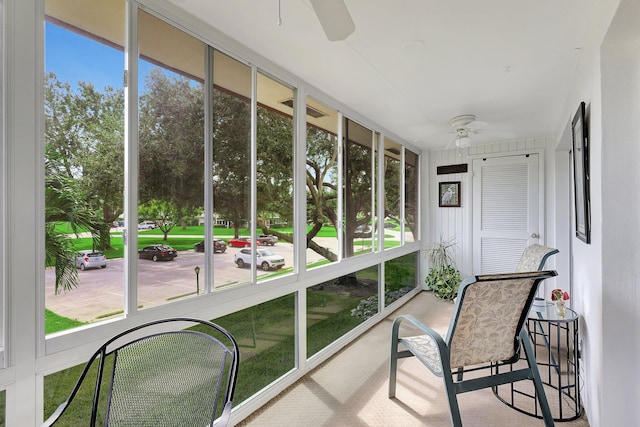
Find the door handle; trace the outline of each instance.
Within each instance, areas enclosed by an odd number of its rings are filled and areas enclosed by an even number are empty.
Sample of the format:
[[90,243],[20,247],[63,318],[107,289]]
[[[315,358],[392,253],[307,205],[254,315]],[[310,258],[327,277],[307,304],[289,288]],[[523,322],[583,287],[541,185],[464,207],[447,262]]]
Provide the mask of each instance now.
[[537,238],[540,236],[536,233],[534,232],[530,234],[530,237],[533,238]]

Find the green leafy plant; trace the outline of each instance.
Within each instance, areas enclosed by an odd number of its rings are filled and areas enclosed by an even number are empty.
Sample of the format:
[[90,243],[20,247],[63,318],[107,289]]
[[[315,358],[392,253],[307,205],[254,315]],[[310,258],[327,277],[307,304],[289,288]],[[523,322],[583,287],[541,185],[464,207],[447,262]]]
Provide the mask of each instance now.
[[452,300],[456,297],[459,286],[461,282],[460,271],[456,268],[452,252],[455,246],[453,238],[446,240],[442,239],[438,242],[433,244],[429,250],[428,254],[431,265],[428,275],[425,279],[428,289],[433,290],[437,297],[446,300]]

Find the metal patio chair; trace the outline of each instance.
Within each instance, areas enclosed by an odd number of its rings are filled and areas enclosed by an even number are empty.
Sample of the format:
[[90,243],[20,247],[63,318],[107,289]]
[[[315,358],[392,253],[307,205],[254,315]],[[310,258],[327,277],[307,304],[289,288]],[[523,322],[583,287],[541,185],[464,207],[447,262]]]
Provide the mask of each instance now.
[[49,426],[68,417],[77,417],[76,411],[82,413],[90,420],[66,420],[70,425],[139,426],[226,426],[230,416],[239,363],[239,351],[234,337],[222,327],[207,321],[190,318],[168,318],[147,323],[129,329],[108,340],[91,356],[67,400],[59,406],[42,426]]
[[[542,280],[558,275],[555,271],[532,272],[474,276],[464,280],[460,288],[448,331],[444,337],[411,315],[400,315],[394,320],[392,328],[389,386],[389,398],[395,397],[398,358],[416,357],[435,375],[443,378],[449,404],[452,426],[462,426],[457,397],[458,394],[528,379],[533,380],[538,400],[546,426],[553,426],[554,422],[543,387],[529,336],[523,327],[539,284]],[[520,350],[524,350],[528,366],[498,373],[496,369],[500,365],[513,363],[520,358]],[[400,336],[400,325],[408,322],[406,330],[419,331],[419,336]],[[474,372],[473,379],[463,379],[463,373]]]

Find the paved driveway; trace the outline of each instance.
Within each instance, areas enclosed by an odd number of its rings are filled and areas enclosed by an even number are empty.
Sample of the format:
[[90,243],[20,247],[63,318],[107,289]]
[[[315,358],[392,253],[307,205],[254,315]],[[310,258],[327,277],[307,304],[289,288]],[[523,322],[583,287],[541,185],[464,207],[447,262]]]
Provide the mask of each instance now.
[[[122,313],[124,305],[124,259],[110,259],[106,269],[78,270],[80,285],[71,291],[54,294],[55,275],[52,267],[45,270],[45,288],[46,308],[62,316],[83,321],[93,321]],[[195,296],[199,284],[200,293],[204,288],[204,279],[207,273],[205,269],[204,254],[191,251],[179,251],[179,255],[174,261],[164,261],[138,260],[138,305],[144,308],[165,304],[174,299],[190,297]],[[234,255],[240,248],[228,248],[226,252],[214,254],[214,287],[217,288],[250,282],[250,268],[239,269],[234,262]],[[271,249],[285,258],[285,269],[293,267],[293,245],[286,243],[278,243]],[[322,257],[308,250],[308,262],[314,262]],[[196,281],[194,267],[200,266],[199,281]],[[257,269],[258,277],[273,273]]]

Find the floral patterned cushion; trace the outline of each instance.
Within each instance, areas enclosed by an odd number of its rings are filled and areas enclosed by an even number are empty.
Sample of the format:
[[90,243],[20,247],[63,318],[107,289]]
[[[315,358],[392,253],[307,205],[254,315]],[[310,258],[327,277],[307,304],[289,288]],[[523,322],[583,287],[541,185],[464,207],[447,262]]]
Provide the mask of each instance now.
[[533,244],[525,249],[518,265],[516,272],[525,272],[542,270],[545,261],[548,256],[558,253],[557,249],[537,244]]
[[419,336],[405,337],[399,341],[412,349],[414,354],[418,354],[422,362],[436,375],[441,375],[443,370],[440,355],[437,348],[437,345],[432,337],[428,335],[423,335]]
[[516,353],[515,339],[517,334],[518,323],[533,283],[533,279],[512,279],[508,280],[485,282],[479,282],[467,287],[460,306],[458,319],[453,332],[450,344],[451,367],[453,368],[511,359]]

